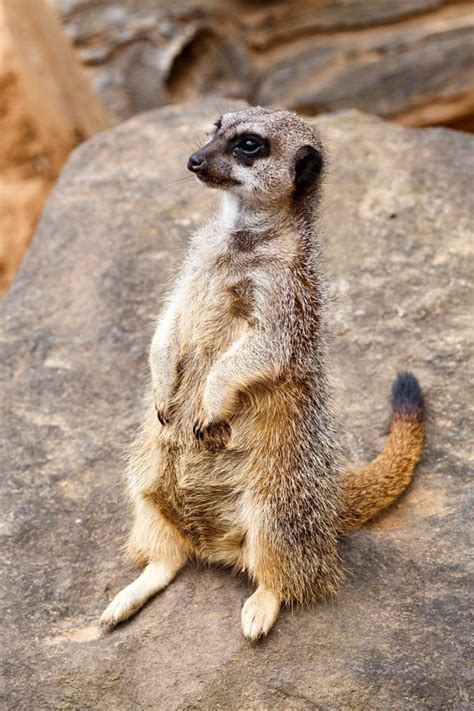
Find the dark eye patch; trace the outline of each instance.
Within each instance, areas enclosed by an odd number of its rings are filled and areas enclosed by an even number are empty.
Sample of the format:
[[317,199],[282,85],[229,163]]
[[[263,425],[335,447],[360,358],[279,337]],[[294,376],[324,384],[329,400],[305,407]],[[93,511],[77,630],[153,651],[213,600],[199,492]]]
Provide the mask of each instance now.
[[228,152],[232,154],[237,160],[241,164],[249,166],[252,165],[255,159],[266,157],[270,154],[270,142],[265,138],[256,134],[241,134],[229,140],[228,145]]
[[214,125],[217,131],[222,127],[222,119],[220,118],[216,120],[213,125]]

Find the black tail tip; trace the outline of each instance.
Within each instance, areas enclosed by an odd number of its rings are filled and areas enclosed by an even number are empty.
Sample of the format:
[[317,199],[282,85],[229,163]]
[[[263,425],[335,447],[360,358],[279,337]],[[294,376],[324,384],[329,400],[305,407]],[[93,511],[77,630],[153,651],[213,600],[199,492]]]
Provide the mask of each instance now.
[[402,372],[398,374],[392,388],[392,406],[395,417],[399,417],[421,422],[424,418],[425,409],[423,393],[416,377],[411,372]]

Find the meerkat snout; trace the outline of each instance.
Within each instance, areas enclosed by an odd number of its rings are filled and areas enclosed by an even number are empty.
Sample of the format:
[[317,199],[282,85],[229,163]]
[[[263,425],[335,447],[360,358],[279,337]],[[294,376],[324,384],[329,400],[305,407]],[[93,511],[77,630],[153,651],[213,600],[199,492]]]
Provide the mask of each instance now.
[[197,154],[194,154],[189,158],[187,166],[190,171],[197,173],[204,167],[204,159]]

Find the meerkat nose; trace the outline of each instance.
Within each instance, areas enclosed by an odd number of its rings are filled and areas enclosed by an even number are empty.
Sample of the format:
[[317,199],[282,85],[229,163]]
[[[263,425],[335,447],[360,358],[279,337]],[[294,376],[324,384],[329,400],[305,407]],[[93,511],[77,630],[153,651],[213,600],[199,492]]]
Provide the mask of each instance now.
[[197,173],[204,167],[204,159],[196,153],[189,158],[187,166],[190,171]]

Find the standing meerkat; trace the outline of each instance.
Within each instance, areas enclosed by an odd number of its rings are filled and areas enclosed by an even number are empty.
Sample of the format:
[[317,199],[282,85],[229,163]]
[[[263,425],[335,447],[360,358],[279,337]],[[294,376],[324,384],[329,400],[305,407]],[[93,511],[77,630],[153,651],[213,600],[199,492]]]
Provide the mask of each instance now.
[[190,558],[227,565],[248,574],[258,587],[242,608],[241,618],[244,635],[253,641],[269,632],[283,604],[307,604],[337,592],[343,579],[337,546],[339,536],[359,527],[393,501],[408,484],[423,449],[423,399],[417,380],[409,373],[399,375],[393,387],[391,427],[382,454],[365,468],[346,473],[341,468],[337,427],[326,375],[325,283],[321,274],[316,212],[324,166],[324,154],[318,133],[294,114],[254,107],[220,117],[207,143],[189,158],[188,167],[202,183],[223,190],[222,210],[194,235],[186,258],[155,330],[150,353],[151,387],[143,426],[132,448],[128,472],[128,492],[134,508],[134,522],[127,547],[134,561],[145,566],[142,574],[115,597],[102,615],[101,623],[109,628],[133,615],[152,596],[167,586]]

